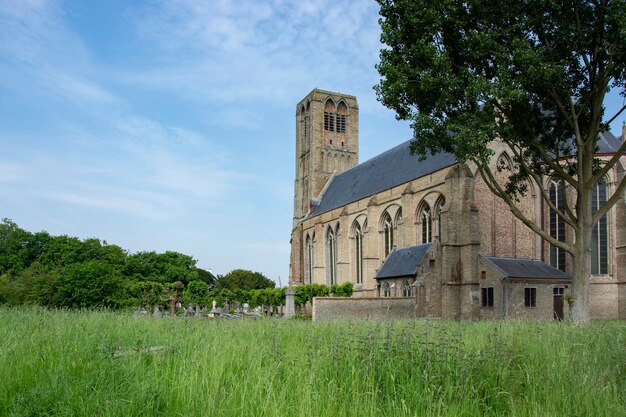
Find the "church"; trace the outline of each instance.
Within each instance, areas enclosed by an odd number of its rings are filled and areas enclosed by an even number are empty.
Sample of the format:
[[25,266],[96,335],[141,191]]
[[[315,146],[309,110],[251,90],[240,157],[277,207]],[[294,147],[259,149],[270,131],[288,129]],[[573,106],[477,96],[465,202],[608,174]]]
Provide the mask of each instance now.
[[[513,215],[508,205],[492,194],[472,163],[460,164],[452,154],[440,153],[421,160],[409,152],[409,140],[359,164],[359,110],[356,96],[315,89],[296,105],[296,168],[293,227],[291,238],[290,285],[315,283],[330,285],[352,281],[355,298],[366,300],[385,298],[403,300],[414,299],[414,316],[470,319],[523,317],[561,320],[567,312],[572,265],[568,255],[533,232]],[[590,315],[598,319],[626,318],[626,198],[622,198],[599,223],[594,234],[590,288]],[[563,220],[554,214],[532,184],[519,205],[522,212],[559,240],[573,239]],[[611,196],[616,184],[626,173],[625,154],[604,179],[597,184],[594,196],[598,206]],[[624,140],[606,132],[600,136],[597,158],[613,156]],[[493,167],[512,163],[503,143],[493,142]],[[558,181],[545,179],[545,188],[557,204],[562,188]]]

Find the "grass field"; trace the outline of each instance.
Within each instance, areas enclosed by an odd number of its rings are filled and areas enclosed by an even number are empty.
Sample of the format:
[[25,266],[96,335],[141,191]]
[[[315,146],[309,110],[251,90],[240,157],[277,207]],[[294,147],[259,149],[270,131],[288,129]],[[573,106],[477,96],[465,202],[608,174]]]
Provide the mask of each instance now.
[[533,322],[466,322],[432,321],[316,323],[268,319],[248,320],[151,319],[110,312],[70,312],[28,308],[0,308],[0,416],[429,416],[626,416],[626,322],[605,322],[576,327],[557,323]]

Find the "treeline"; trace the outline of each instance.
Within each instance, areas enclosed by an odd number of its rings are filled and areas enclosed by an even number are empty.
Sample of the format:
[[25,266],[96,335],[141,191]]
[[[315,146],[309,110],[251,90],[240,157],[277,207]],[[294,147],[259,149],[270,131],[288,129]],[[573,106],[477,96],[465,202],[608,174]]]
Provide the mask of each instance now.
[[[81,240],[75,237],[53,236],[45,231],[34,233],[22,229],[8,218],[0,221],[0,304],[35,304],[56,308],[134,308],[143,307],[151,309],[157,306],[175,311],[177,306],[191,304],[197,308],[217,306],[231,308],[248,303],[251,308],[262,306],[271,307],[285,304],[285,288],[275,288],[275,283],[260,273],[242,269],[236,269],[223,276],[215,276],[209,272],[196,266],[196,260],[187,255],[170,251],[164,253],[148,252],[130,253],[120,247],[95,238]],[[315,284],[296,287],[295,304],[303,307],[316,296],[352,296],[352,284],[347,284],[328,286]]]
[[209,272],[196,266],[196,260],[187,255],[170,251],[164,253],[148,252],[130,253],[118,246],[96,239],[81,240],[75,237],[51,235],[45,231],[32,233],[21,228],[10,220],[4,218],[0,224],[0,303],[14,304],[37,304],[50,307],[103,307],[118,308],[140,306],[145,298],[143,292],[145,288],[154,287],[173,288],[178,281],[185,288],[192,282],[202,283],[215,288],[219,280]]

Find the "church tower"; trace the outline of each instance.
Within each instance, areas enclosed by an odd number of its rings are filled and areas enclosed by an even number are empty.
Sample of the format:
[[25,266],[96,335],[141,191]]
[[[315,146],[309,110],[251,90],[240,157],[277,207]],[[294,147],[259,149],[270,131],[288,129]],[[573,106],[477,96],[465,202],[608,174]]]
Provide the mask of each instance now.
[[356,97],[340,93],[314,89],[302,100],[298,104],[296,108],[296,169],[294,211],[294,226],[298,224],[309,212],[311,200],[318,198],[331,177],[358,164],[358,106]]

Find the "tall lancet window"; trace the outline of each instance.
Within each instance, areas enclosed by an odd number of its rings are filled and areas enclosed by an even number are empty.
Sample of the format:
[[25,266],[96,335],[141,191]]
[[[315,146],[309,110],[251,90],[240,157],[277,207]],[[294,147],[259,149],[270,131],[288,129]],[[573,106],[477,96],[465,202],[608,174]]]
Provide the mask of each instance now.
[[384,252],[386,258],[393,249],[394,242],[393,235],[393,226],[391,218],[389,213],[385,213],[383,221],[383,226],[384,248]]
[[326,240],[326,253],[327,265],[326,269],[327,275],[327,282],[331,285],[335,284],[337,279],[336,275],[337,269],[337,257],[336,234],[331,227],[329,227],[327,231]]
[[305,284],[312,284],[313,280],[313,270],[314,260],[313,256],[314,256],[313,248],[314,234],[312,239],[312,236],[307,236],[305,247]]
[[[606,214],[600,218],[593,231],[592,240],[592,245],[591,273],[597,275],[608,274],[608,225],[607,216]],[[606,181],[603,177],[596,185],[593,190],[592,199],[592,208],[593,214],[606,203],[607,197],[607,188]]]
[[437,237],[441,242],[442,234],[442,211],[443,207],[445,204],[445,199],[442,195],[442,197],[440,197],[436,204],[435,209],[436,213],[437,233]]
[[431,210],[428,204],[424,203],[420,213],[421,231],[421,243],[427,243],[432,241],[432,219]]
[[356,221],[354,228],[354,247],[356,274],[356,284],[362,284],[363,280],[363,235],[360,224]]
[[[565,221],[562,217],[558,215],[556,211],[551,208],[549,215],[549,229],[550,235],[557,240],[564,242],[565,240]],[[565,205],[565,189],[562,181],[550,181],[549,194],[550,200],[558,209],[562,211]],[[550,264],[555,267],[565,272],[566,265],[565,262],[565,251],[554,245],[550,245]]]

